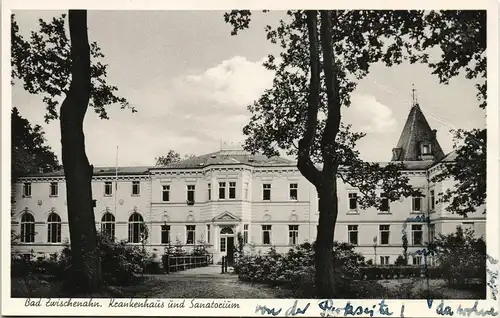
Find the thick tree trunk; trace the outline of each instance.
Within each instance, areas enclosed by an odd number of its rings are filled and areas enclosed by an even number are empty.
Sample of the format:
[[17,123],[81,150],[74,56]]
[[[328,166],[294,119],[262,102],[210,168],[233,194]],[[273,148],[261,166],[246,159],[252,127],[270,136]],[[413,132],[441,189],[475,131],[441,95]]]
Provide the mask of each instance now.
[[315,280],[316,284],[317,296],[321,298],[335,298],[336,285],[334,273],[334,259],[333,250],[334,232],[338,211],[337,186],[336,175],[328,177],[325,176],[322,187],[317,189],[320,201],[319,212],[320,210],[316,243],[315,246],[315,263],[316,275]]
[[72,78],[69,91],[61,107],[60,116],[61,129],[62,159],[66,179],[67,197],[67,206],[71,248],[71,260],[73,285],[80,293],[89,293],[98,291],[101,287],[101,274],[100,261],[97,249],[97,237],[92,200],[91,180],[92,176],[92,168],[86,155],[83,128],[83,123],[90,97],[90,50],[87,31],[87,12],[83,10],[69,10],[69,25],[71,41],[72,73]]
[[[320,201],[318,230],[315,248],[315,259],[317,296],[321,298],[331,298],[335,297],[334,257],[333,252],[334,230],[338,212],[337,189],[337,172],[339,164],[336,157],[336,136],[339,130],[341,120],[339,90],[336,73],[331,30],[332,26],[332,11],[321,11],[321,37],[318,36],[318,26],[317,11],[306,11],[309,43],[310,65],[310,80],[307,116],[303,138],[299,141],[298,158],[297,166],[302,175],[316,187]],[[321,66],[319,55],[319,46],[320,42],[323,55],[323,67],[327,97],[327,118],[320,145],[323,161],[323,168],[320,172],[311,160],[311,156],[317,130],[318,112],[321,84],[320,78]]]

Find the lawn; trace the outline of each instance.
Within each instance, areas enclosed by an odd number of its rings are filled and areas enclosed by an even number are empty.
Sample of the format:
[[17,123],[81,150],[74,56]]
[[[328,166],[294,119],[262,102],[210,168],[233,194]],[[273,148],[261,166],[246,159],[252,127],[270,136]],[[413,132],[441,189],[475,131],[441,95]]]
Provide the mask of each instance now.
[[139,279],[135,284],[128,286],[109,286],[105,288],[99,294],[87,295],[76,295],[70,291],[65,290],[62,282],[48,277],[36,276],[32,276],[28,279],[16,278],[11,279],[11,284],[12,297],[51,298],[85,297],[104,298],[194,298],[293,298],[295,294],[294,290],[284,288],[264,286],[265,285],[248,283],[239,281],[236,277],[233,279],[216,279],[212,278],[200,279],[183,279],[175,280],[171,278],[162,279],[157,277],[151,278]]
[[[62,282],[48,276],[31,276],[26,279],[14,277],[11,281],[12,297],[51,298],[83,297],[104,298],[127,298],[131,297],[142,298],[241,298],[245,299],[252,298],[314,298],[313,293],[309,290],[283,286],[274,287],[264,284],[244,282],[239,280],[235,277],[231,279],[200,278],[194,279],[176,279],[170,276],[158,275],[154,277],[139,279],[133,285],[124,287],[114,286],[105,287],[101,293],[89,295],[77,295],[64,289]],[[358,299],[368,298],[399,299],[423,299],[429,296],[427,290],[431,291],[430,296],[435,299],[484,299],[486,292],[485,286],[476,284],[462,289],[448,287],[444,280],[436,279],[429,280],[423,279],[394,279],[390,280],[368,281],[355,281],[349,291],[339,292],[339,298]]]

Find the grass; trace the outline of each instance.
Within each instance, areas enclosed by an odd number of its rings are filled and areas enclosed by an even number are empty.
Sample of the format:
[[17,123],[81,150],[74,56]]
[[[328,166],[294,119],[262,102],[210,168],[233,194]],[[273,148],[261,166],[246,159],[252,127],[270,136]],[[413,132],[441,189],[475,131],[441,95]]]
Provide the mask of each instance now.
[[435,299],[486,299],[486,285],[478,283],[463,286],[449,287],[445,280],[441,279],[409,278],[404,279],[400,279],[380,280],[376,282],[388,290],[389,298],[398,299],[424,299],[429,296]]
[[[12,297],[27,298],[60,298],[79,297],[86,298],[90,297],[97,298],[235,298],[247,299],[252,298],[315,298],[313,287],[301,288],[283,285],[274,287],[266,284],[244,282],[237,279],[220,279],[208,278],[186,279],[175,279],[171,276],[159,275],[145,279],[140,279],[131,286],[107,286],[100,293],[89,295],[78,295],[65,287],[63,282],[52,277],[39,275],[31,275],[26,278],[15,277],[11,279],[11,289]],[[435,299],[483,299],[487,296],[484,284],[476,284],[459,288],[454,288],[447,286],[445,280],[435,279],[430,280],[422,279],[393,279],[389,280],[369,281],[355,281],[346,290],[339,290],[338,298],[351,299],[424,299],[430,296]]]
[[175,280],[169,277],[168,279],[161,279],[160,276],[139,280],[135,284],[128,286],[111,286],[105,287],[99,294],[83,295],[78,295],[64,287],[64,282],[50,277],[39,276],[31,276],[25,279],[16,277],[11,279],[11,289],[12,297],[25,298],[74,298],[78,297],[85,298],[91,297],[96,298],[208,298],[294,298],[294,290],[278,288],[243,282],[236,279],[183,279]]
[[120,290],[113,287],[104,287],[101,292],[90,294],[78,294],[66,288],[64,282],[49,276],[35,275],[31,275],[25,278],[15,277],[11,278],[11,297],[16,298],[90,298],[88,297],[97,298],[105,298],[116,297],[120,295]]

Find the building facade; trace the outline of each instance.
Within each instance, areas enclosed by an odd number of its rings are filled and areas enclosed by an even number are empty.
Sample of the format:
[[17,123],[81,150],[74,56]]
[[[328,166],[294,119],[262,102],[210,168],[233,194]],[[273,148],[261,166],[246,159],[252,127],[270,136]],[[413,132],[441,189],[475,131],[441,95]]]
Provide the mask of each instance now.
[[[268,158],[238,150],[222,150],[213,153],[192,158],[162,167],[125,167],[95,168],[91,189],[96,203],[94,210],[97,228],[119,239],[125,239],[131,244],[145,245],[151,252],[161,255],[167,246],[181,245],[188,250],[203,243],[218,261],[236,241],[237,234],[241,233],[245,243],[261,251],[273,246],[283,253],[293,245],[315,241],[319,213],[316,189],[299,173],[295,162],[282,158]],[[403,253],[402,233],[406,232],[409,255],[420,249],[437,234],[454,232],[458,225],[473,229],[478,236],[485,235],[485,216],[481,207],[466,219],[446,211],[446,203],[439,202],[438,194],[455,185],[452,179],[436,183],[431,181],[445,163],[452,162],[455,154],[451,153],[445,156],[437,140],[435,130],[431,130],[419,106],[414,104],[397,145],[393,150],[392,161],[405,163],[404,171],[414,189],[420,189],[424,196],[403,198],[395,202],[384,201],[382,208],[360,209],[357,198],[361,195],[358,190],[338,180],[339,212],[335,232],[335,240],[353,243],[359,253],[379,264],[393,264],[397,257]],[[23,176],[13,185],[12,216],[12,230],[20,236],[12,245],[13,251],[20,253],[30,252],[52,254],[60,251],[69,236],[64,173],[56,172]],[[423,262],[422,256],[412,255],[409,263],[419,264]],[[429,216],[430,224],[424,220]],[[143,235],[147,227],[147,237]]]

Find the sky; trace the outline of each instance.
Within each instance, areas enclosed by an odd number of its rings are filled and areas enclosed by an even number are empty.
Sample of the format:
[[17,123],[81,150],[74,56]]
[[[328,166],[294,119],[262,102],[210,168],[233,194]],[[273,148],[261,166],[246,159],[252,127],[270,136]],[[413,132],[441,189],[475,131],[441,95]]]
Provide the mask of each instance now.
[[[223,21],[223,11],[88,11],[89,39],[97,42],[105,55],[104,61],[108,66],[108,83],[119,87],[118,94],[128,99],[138,112],[122,110],[115,104],[108,107],[109,120],[101,120],[90,108],[85,118],[84,127],[87,156],[93,166],[115,166],[118,146],[118,166],[155,165],[155,157],[167,154],[170,148],[180,153],[200,155],[220,150],[221,142],[238,144],[246,139],[241,130],[251,117],[246,106],[256,100],[272,82],[274,76],[261,65],[268,54],[277,52],[278,48],[266,40],[264,29],[266,24],[274,25],[285,15],[282,11],[253,14],[251,28],[236,36],[230,36],[231,27]],[[375,63],[368,76],[361,80],[351,97],[352,105],[342,110],[343,121],[352,125],[353,130],[367,132],[366,137],[359,141],[358,146],[362,159],[369,161],[389,161],[411,107],[413,84],[417,92],[419,104],[431,127],[437,130],[437,137],[445,153],[452,150],[453,140],[449,130],[459,128],[467,129],[485,127],[485,112],[478,107],[474,82],[462,76],[456,77],[447,85],[440,84],[436,75],[432,75],[428,66],[404,64],[390,67]],[[46,133],[47,142],[60,160],[61,149],[59,121],[44,123],[45,106],[40,97],[25,92],[19,82],[12,89],[12,105],[18,108],[21,115],[32,123],[41,125]],[[15,11],[21,32],[26,35],[36,28],[38,18],[50,19],[63,13],[55,11]]]

